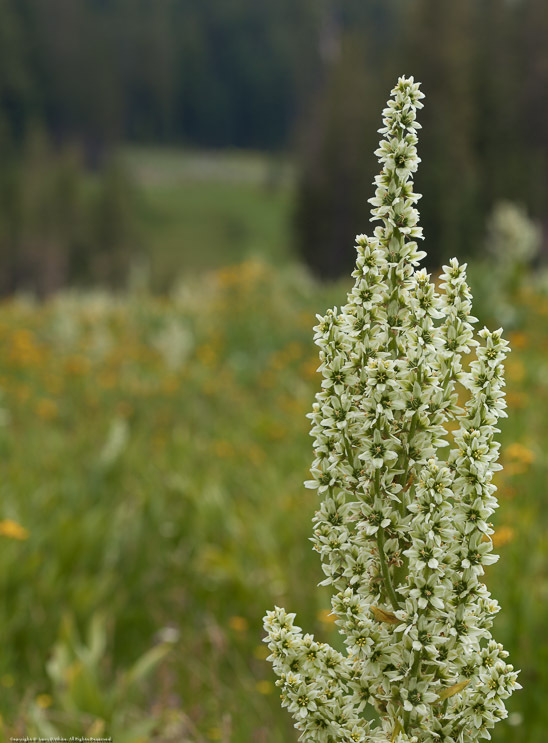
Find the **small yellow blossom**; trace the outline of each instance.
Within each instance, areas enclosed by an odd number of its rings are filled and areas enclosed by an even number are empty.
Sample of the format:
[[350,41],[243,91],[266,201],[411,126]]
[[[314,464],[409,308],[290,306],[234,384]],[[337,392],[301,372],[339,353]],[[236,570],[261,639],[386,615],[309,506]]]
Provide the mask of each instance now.
[[39,417],[46,421],[53,420],[57,416],[58,410],[56,403],[52,400],[48,398],[42,398],[37,402],[36,407],[36,412]]
[[287,433],[287,428],[280,423],[276,421],[272,421],[269,426],[267,432],[268,438],[271,440],[280,440],[284,438]]
[[216,381],[212,380],[205,380],[202,386],[202,390],[204,394],[208,396],[212,396],[218,392],[219,387]]
[[162,392],[169,396],[174,395],[180,388],[180,381],[178,377],[172,376],[168,376],[163,380],[162,385]]
[[53,698],[48,694],[41,694],[36,697],[36,705],[42,709],[46,709],[50,707],[53,703]]
[[246,448],[246,453],[249,459],[253,464],[257,465],[263,463],[266,457],[264,450],[259,446],[255,444],[251,444]]
[[274,690],[274,685],[270,681],[266,680],[261,680],[256,683],[255,688],[260,694],[267,695],[271,694]]
[[235,631],[239,632],[243,632],[247,630],[249,625],[247,620],[243,617],[239,616],[233,616],[228,620],[229,627]]
[[512,527],[508,526],[501,526],[495,532],[492,536],[493,547],[497,548],[506,544],[513,540],[515,535],[515,531]]
[[118,381],[117,374],[110,372],[102,372],[98,377],[98,384],[104,389],[111,389],[115,387]]
[[9,358],[13,362],[19,366],[37,366],[43,361],[43,354],[40,348],[36,345],[34,335],[29,331],[25,329],[17,329],[12,336],[12,346]]
[[515,443],[511,444],[506,448],[505,453],[506,457],[511,460],[520,462],[527,465],[532,464],[535,460],[536,456],[533,451],[524,445],[516,441]]
[[17,386],[15,390],[15,394],[17,398],[20,402],[26,402],[29,398],[31,394],[31,390],[30,390],[29,386],[23,383]]
[[317,617],[319,621],[328,626],[334,624],[336,617],[331,611],[326,609],[322,609],[317,613]]
[[265,371],[260,380],[260,385],[265,388],[274,387],[276,383],[278,378],[276,374],[271,371]]
[[524,333],[519,331],[515,331],[509,334],[509,338],[510,346],[514,349],[522,349],[528,347],[529,343],[529,337]]
[[314,314],[308,311],[302,311],[298,314],[297,321],[300,326],[308,329],[312,328],[315,323],[315,318]]
[[232,444],[228,441],[224,440],[219,440],[214,442],[213,447],[214,453],[219,457],[224,458],[228,458],[234,456],[234,448]]
[[86,356],[76,355],[66,359],[65,364],[65,370],[68,375],[75,376],[83,376],[90,370],[90,361]]
[[516,409],[526,408],[528,400],[525,394],[518,391],[509,391],[506,396],[506,400],[509,408]]
[[266,645],[262,644],[255,647],[253,653],[254,657],[260,660],[265,660],[268,656],[270,652]]
[[303,375],[309,379],[316,379],[318,375],[318,361],[316,357],[308,359],[301,364],[300,370]]
[[210,345],[203,345],[196,350],[196,354],[199,360],[206,366],[212,366],[216,363],[217,355],[215,349]]
[[29,534],[28,530],[15,521],[8,519],[0,521],[0,535],[19,540],[25,540],[28,538]]
[[128,418],[132,415],[133,411],[133,406],[129,402],[121,400],[116,406],[116,411],[119,416],[123,418]]
[[526,373],[526,369],[524,364],[521,360],[517,359],[512,359],[506,362],[506,373],[508,380],[515,382],[521,382],[525,377]]

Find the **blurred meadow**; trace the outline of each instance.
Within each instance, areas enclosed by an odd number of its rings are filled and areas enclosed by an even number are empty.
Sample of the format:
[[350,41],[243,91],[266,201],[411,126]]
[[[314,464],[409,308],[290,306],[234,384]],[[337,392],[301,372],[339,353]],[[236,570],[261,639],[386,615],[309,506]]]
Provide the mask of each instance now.
[[309,543],[317,495],[303,486],[313,454],[306,416],[320,383],[312,337],[315,314],[345,301],[355,232],[367,232],[381,108],[399,73],[423,80],[426,97],[419,151],[423,161],[416,180],[432,273],[452,254],[467,260],[480,323],[504,327],[513,351],[507,364],[509,419],[504,421],[494,542],[502,559],[487,571],[487,585],[503,606],[493,633],[509,649],[524,688],[511,699],[508,718],[493,731],[494,743],[545,743],[548,689],[548,267],[548,10],[544,0],[461,1],[271,0],[259,6],[251,0],[49,0],[0,0],[0,447],[3,469],[0,506],[0,742],[15,736],[111,736],[116,743],[287,743],[298,739],[280,702],[262,638],[262,615],[276,603],[297,612],[299,625],[340,647],[318,561]]

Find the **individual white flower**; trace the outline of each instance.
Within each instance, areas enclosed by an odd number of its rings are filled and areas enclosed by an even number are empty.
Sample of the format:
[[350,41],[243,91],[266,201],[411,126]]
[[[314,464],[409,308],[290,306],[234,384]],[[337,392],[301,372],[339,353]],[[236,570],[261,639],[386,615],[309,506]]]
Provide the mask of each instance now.
[[359,459],[363,460],[366,465],[377,469],[387,465],[397,459],[397,454],[395,450],[395,442],[390,439],[383,438],[379,430],[375,429],[372,439],[368,442],[366,450],[359,455]]
[[309,688],[308,684],[300,683],[291,687],[288,706],[288,710],[297,718],[303,718],[312,712],[315,712],[318,708],[316,701],[318,694],[316,690]]
[[429,714],[429,705],[433,702],[437,702],[439,698],[439,694],[430,691],[427,682],[417,682],[412,684],[409,688],[402,687],[400,691],[400,695],[403,702],[403,706],[404,710],[411,712],[415,715],[425,717]]

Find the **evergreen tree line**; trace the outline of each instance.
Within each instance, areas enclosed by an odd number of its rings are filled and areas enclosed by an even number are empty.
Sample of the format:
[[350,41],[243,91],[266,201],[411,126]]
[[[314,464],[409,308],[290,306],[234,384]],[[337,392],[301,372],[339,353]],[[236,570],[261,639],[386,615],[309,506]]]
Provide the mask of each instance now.
[[14,144],[5,129],[0,130],[0,257],[0,296],[26,290],[42,298],[69,284],[93,284],[117,288],[124,285],[134,261],[139,239],[136,218],[138,205],[137,196],[124,168],[115,157],[109,158],[102,168],[91,176],[85,168],[83,147],[73,141],[54,147],[44,129],[38,125],[29,126],[22,143]]
[[[28,138],[36,124],[49,136],[51,153],[62,152],[79,142],[78,167],[101,166],[107,147],[120,141],[176,143],[202,147],[246,147],[294,151],[298,165],[295,234],[298,251],[319,274],[331,277],[347,271],[353,260],[352,235],[365,230],[374,171],[379,109],[398,74],[415,75],[428,97],[419,152],[424,161],[415,182],[424,199],[420,209],[431,256],[436,264],[453,253],[477,252],[481,245],[486,217],[493,205],[502,198],[523,203],[534,218],[548,219],[548,4],[541,0],[233,0],[0,0],[0,128],[16,153],[29,152]],[[7,194],[18,179],[8,175],[2,187]]]
[[109,0],[0,0],[0,105],[11,127],[19,132],[27,117],[40,117],[57,139],[76,133],[85,138],[88,149],[116,140],[179,142],[210,147],[233,146],[267,148],[283,146],[287,140],[301,96],[314,77],[318,63],[323,0]]
[[522,205],[543,228],[545,254],[548,231],[548,3],[544,0],[411,0],[396,14],[397,30],[384,40],[381,55],[373,36],[375,29],[340,28],[338,52],[328,70],[321,94],[317,95],[306,127],[301,128],[296,237],[302,253],[319,274],[327,277],[347,273],[354,261],[353,235],[367,230],[368,199],[374,195],[371,184],[376,171],[374,151],[377,139],[378,116],[383,100],[398,74],[414,75],[421,82],[428,104],[418,117],[422,127],[419,154],[423,161],[415,178],[416,190],[424,196],[419,205],[432,268],[453,255],[479,255],[484,249],[487,217],[497,202],[508,199]]

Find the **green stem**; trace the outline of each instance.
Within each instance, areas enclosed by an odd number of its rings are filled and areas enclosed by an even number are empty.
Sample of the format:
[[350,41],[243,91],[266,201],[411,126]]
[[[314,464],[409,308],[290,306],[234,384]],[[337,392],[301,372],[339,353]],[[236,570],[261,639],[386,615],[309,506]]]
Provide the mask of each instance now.
[[395,611],[399,611],[399,603],[391,581],[390,574],[384,551],[384,542],[385,540],[383,527],[379,527],[377,531],[377,543],[382,573],[387,594]]
[[[383,527],[379,526],[376,534],[380,564],[386,591],[393,607],[396,612],[400,609],[397,597],[392,584],[389,569],[384,551],[385,536]],[[375,476],[375,490],[376,496],[380,498],[380,469],[376,467]]]
[[[409,470],[410,466],[410,457],[407,455],[405,459],[405,467],[403,477],[401,482],[402,488],[402,494],[400,504],[400,512],[402,516],[405,516],[405,503],[406,497],[405,495],[408,483]],[[409,448],[411,441],[414,436],[417,424],[417,412],[413,416],[407,436],[407,447]]]
[[341,431],[346,455],[348,459],[348,464],[349,462],[350,466],[354,467],[354,459],[349,441],[343,431],[342,433]]
[[[410,678],[414,676],[418,675],[419,668],[421,661],[421,652],[417,650],[414,659],[410,672]],[[403,726],[406,733],[409,733],[409,729],[410,716],[411,712],[409,710],[405,710],[403,720]]]

